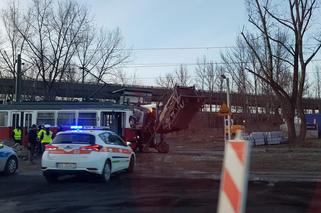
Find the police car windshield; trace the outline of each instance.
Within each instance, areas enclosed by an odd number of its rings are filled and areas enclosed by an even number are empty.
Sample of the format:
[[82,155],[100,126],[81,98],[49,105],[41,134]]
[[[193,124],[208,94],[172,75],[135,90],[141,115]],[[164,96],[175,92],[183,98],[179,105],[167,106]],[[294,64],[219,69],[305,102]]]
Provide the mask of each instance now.
[[52,143],[55,144],[91,144],[91,145],[95,144],[95,136],[91,135],[92,134],[74,133],[63,133],[65,134],[60,134],[56,136]]

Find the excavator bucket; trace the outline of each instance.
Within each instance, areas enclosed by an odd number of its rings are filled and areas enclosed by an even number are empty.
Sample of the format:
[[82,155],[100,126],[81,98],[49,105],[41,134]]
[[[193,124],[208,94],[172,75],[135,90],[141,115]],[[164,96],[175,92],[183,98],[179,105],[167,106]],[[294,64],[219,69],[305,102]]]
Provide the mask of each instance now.
[[177,131],[188,128],[190,122],[194,116],[199,110],[203,104],[203,98],[197,95],[195,87],[185,87],[175,86],[172,94],[165,105],[160,114],[156,127],[156,133],[165,133]]

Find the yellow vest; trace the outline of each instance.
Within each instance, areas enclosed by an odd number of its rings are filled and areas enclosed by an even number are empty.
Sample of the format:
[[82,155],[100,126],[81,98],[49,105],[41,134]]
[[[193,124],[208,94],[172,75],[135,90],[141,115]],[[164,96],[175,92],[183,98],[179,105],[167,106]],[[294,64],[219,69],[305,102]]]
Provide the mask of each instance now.
[[40,129],[37,134],[38,139],[40,139],[42,132],[46,132],[45,131],[44,129]]
[[50,130],[48,135],[44,129],[43,134],[43,138],[41,142],[42,143],[51,143],[52,141],[52,134],[53,134]]
[[15,128],[13,131],[14,135],[14,139],[17,140],[21,140],[22,136],[22,131],[19,129]]

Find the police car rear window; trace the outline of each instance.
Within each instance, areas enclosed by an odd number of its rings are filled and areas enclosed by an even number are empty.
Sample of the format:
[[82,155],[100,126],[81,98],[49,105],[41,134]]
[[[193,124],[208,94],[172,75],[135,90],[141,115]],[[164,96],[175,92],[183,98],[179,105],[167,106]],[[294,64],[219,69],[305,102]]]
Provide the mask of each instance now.
[[68,133],[64,133],[66,134],[61,134],[57,135],[53,141],[53,144],[91,144],[91,145],[95,144],[95,136],[94,136],[90,134],[69,133]]

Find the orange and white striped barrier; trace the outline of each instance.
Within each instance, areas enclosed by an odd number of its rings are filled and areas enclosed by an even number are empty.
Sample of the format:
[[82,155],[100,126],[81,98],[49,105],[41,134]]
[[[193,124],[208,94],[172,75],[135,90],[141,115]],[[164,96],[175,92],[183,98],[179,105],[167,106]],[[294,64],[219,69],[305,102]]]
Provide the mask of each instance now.
[[247,193],[248,173],[250,154],[250,144],[248,141],[239,139],[241,140],[230,140],[226,143],[225,148],[222,176],[221,179],[219,198],[218,207],[218,213],[241,213],[245,212],[245,208]]

